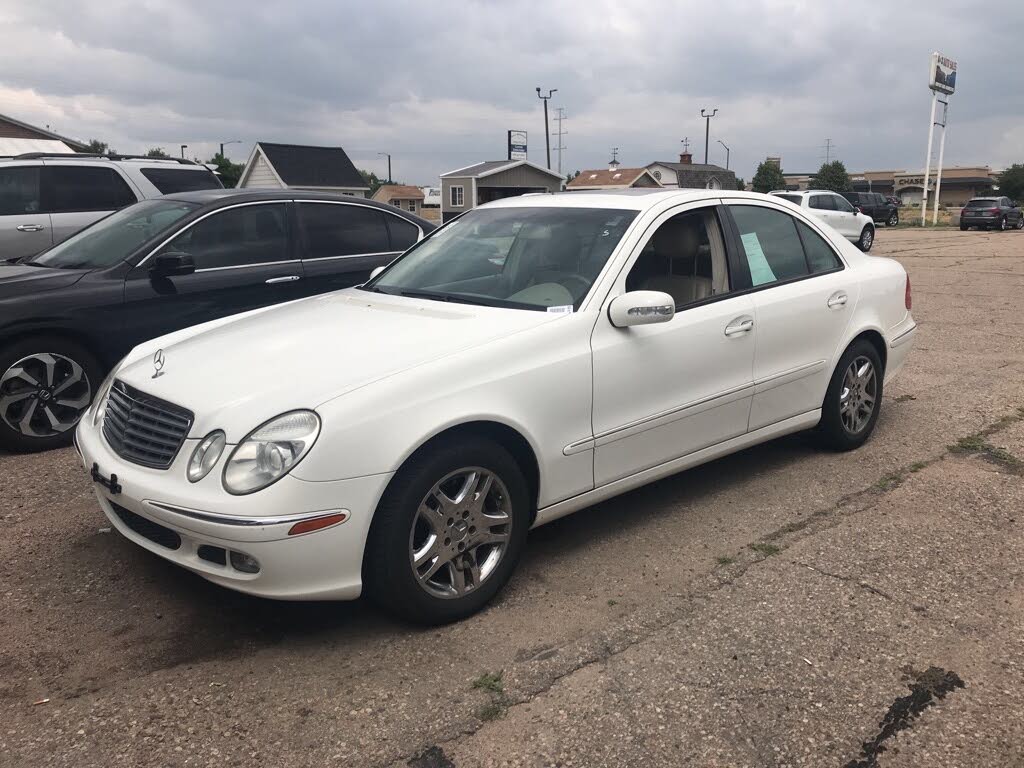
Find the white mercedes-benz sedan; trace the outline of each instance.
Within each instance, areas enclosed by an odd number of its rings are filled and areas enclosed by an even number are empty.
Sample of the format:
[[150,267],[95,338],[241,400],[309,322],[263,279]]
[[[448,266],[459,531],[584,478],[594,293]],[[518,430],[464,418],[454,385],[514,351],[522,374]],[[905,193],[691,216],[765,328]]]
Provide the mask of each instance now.
[[914,336],[909,279],[896,260],[867,256],[833,230],[784,200],[766,195],[703,189],[515,196],[469,211],[423,240],[362,286],[206,323],[141,345],[114,369],[79,426],[75,440],[103,511],[116,530],[135,543],[226,588],[281,599],[353,599],[365,591],[384,607],[414,622],[445,622],[467,616],[488,603],[509,579],[532,528],[667,475],[788,433],[815,428],[826,445],[845,451],[866,442],[878,418],[885,383],[902,367]]

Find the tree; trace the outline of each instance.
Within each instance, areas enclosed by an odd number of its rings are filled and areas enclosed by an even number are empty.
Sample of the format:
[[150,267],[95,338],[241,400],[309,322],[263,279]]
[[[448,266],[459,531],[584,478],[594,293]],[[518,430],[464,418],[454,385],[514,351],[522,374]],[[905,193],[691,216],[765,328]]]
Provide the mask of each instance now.
[[775,162],[766,161],[760,163],[752,180],[752,190],[756,192],[766,193],[775,190],[784,189],[786,185],[785,179],[780,168]]
[[570,182],[581,174],[581,170],[577,170],[574,172],[569,172],[566,177],[566,183]]
[[811,181],[812,188],[828,190],[838,193],[852,190],[850,179],[843,163],[838,160],[828,163],[824,163]]
[[369,188],[369,195],[371,196],[385,183],[374,172],[361,169],[359,172],[364,182]]
[[97,139],[91,139],[88,143],[88,153],[101,155],[112,154],[116,154],[116,150],[109,149],[108,144]]
[[245,166],[241,164],[234,163],[219,153],[216,153],[208,162],[217,166],[216,170],[225,188],[234,188],[237,186]]
[[739,191],[744,191],[746,187],[744,179],[740,178],[737,178],[736,185],[736,189]]
[[169,158],[170,156],[163,148],[159,147],[155,147],[147,150],[145,154],[146,157],[155,158]]
[[1017,163],[1008,167],[999,175],[998,180],[999,190],[1000,194],[1006,196],[1019,203],[1024,202],[1024,164]]

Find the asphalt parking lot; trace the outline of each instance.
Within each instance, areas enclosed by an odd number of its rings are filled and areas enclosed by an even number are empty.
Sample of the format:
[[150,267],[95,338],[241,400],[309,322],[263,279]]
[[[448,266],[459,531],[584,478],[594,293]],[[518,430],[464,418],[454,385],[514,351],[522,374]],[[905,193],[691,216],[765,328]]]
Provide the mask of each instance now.
[[163,562],[108,531],[73,451],[0,458],[0,766],[633,766],[1024,766],[1024,322],[1018,308],[1024,285],[1024,233],[881,230],[875,253],[899,258],[911,275],[919,334],[906,369],[888,390],[877,432],[865,447],[851,454],[824,453],[806,436],[793,436],[676,476],[537,530],[511,587],[483,614],[457,625],[425,631],[395,624],[364,604],[280,604],[234,595]]

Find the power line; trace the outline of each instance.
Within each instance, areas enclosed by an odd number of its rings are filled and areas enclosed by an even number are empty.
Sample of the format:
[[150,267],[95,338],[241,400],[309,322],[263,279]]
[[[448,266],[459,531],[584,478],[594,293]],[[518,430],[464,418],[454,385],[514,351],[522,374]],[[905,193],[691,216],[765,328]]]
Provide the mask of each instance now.
[[558,153],[558,173],[562,174],[562,160],[563,150],[567,148],[563,143],[562,139],[568,132],[563,129],[562,125],[563,121],[567,119],[565,113],[564,107],[557,107],[557,115],[554,120],[558,123],[558,130],[551,135],[558,137],[558,145],[556,149]]
[[825,151],[825,162],[826,164],[830,162],[831,155],[834,150],[836,150],[835,146],[830,138],[825,138],[825,145],[822,147]]

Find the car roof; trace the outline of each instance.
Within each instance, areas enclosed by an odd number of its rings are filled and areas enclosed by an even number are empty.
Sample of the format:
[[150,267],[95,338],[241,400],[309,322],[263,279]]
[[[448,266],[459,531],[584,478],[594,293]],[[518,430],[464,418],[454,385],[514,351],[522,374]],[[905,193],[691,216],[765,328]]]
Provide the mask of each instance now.
[[638,188],[619,190],[570,191],[553,193],[534,193],[502,199],[486,204],[486,208],[505,207],[559,207],[621,209],[642,211],[653,208],[666,201],[683,203],[693,201],[718,199],[723,197],[736,198],[762,199],[766,196],[762,193],[744,192],[735,190],[691,189]]

